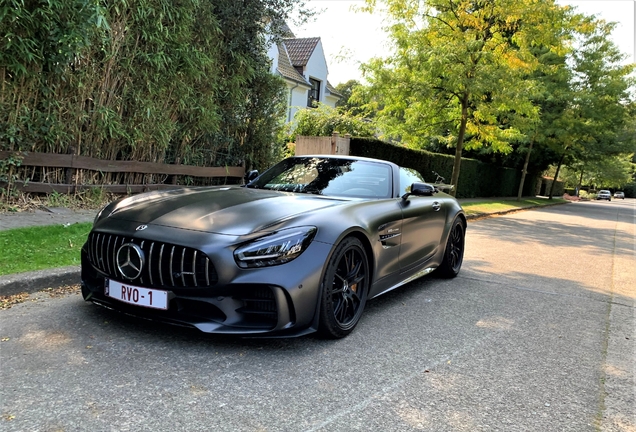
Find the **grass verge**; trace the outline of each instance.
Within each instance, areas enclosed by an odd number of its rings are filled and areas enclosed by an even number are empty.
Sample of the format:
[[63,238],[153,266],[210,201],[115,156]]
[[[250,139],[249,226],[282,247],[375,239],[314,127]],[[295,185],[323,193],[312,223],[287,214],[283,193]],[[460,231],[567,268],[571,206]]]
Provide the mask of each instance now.
[[461,204],[467,216],[478,215],[486,215],[495,213],[513,211],[519,209],[519,210],[529,208],[559,204],[568,202],[567,200],[556,198],[551,200],[540,198],[531,198],[518,201],[514,200],[486,200],[478,202],[470,202]]
[[80,250],[85,241],[93,223],[77,223],[70,225],[56,225],[26,228],[22,228],[0,231],[0,275],[4,275],[80,264]]

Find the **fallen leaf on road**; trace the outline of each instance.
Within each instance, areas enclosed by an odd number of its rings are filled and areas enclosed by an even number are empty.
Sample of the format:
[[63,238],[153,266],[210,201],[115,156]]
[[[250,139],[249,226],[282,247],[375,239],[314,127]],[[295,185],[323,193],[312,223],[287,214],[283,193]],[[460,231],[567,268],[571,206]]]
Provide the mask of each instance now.
[[0,296],[0,309],[9,309],[14,305],[26,301],[29,297],[29,293],[20,293],[15,295],[7,296]]

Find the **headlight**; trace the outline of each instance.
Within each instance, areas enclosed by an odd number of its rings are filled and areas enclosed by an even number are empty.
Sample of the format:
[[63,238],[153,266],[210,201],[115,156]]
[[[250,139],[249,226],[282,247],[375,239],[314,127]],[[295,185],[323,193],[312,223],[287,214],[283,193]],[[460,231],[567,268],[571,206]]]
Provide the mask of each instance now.
[[309,245],[313,239],[317,231],[316,227],[299,227],[297,228],[282,230],[270,235],[263,237],[240,246],[235,250],[234,255],[237,264],[242,268],[252,268],[279,265],[291,261],[300,255]]

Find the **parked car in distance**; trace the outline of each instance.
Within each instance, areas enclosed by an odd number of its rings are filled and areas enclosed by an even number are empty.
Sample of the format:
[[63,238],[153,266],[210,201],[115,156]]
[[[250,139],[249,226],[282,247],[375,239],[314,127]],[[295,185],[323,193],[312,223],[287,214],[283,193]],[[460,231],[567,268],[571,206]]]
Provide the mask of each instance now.
[[601,190],[597,193],[596,200],[606,200],[611,201],[611,194],[609,190]]
[[620,191],[618,191],[614,193],[614,198],[626,199],[625,198],[625,196],[624,192]]
[[114,201],[99,212],[82,251],[82,293],[85,300],[128,314],[196,328],[204,332],[256,336],[296,336],[314,332],[330,338],[342,338],[354,329],[368,300],[434,271],[443,277],[452,278],[459,273],[463,259],[466,216],[455,198],[426,183],[418,172],[381,160],[351,157],[305,156],[285,159],[262,174],[251,173],[246,186],[204,187],[142,194]]

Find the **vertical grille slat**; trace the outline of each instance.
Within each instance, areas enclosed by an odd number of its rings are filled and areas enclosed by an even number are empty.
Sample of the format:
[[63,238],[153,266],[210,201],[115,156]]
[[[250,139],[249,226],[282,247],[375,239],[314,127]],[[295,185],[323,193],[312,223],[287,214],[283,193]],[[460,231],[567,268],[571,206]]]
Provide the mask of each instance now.
[[194,286],[197,287],[198,285],[197,281],[196,262],[197,254],[197,250],[194,250],[192,264],[192,271]]
[[[142,276],[139,277],[140,282],[143,286],[144,285],[144,281],[143,276],[144,273],[142,271]],[[142,241],[140,245],[140,247],[142,250],[143,252],[144,248],[145,241]],[[147,264],[145,265],[147,266]],[[145,268],[147,269],[147,267]]]
[[115,268],[115,269],[112,274],[117,274],[117,249],[119,248],[117,245],[118,240],[119,242],[119,238],[117,237],[115,237],[115,241],[113,243],[113,250],[111,251],[113,259],[113,264]]
[[180,270],[181,278],[183,286],[186,286],[185,277],[185,270],[184,266],[186,249],[184,248],[183,247],[181,257]]
[[[87,256],[93,266],[108,277],[112,279],[145,287],[161,289],[205,287],[215,285],[218,280],[216,269],[207,256],[198,250],[177,245],[97,232],[91,232],[87,241],[88,247]],[[144,264],[141,275],[135,280],[124,280],[118,270],[117,259],[117,252],[125,243],[133,243],[141,248],[145,257]],[[191,279],[187,276],[192,275]]]
[[205,265],[205,269],[206,285],[208,286],[210,285],[209,274],[210,274],[209,269],[210,262],[209,258],[206,257]]
[[95,255],[96,248],[94,242],[94,236],[91,235],[89,238],[89,257],[91,262],[95,263],[96,261],[94,257]]
[[148,270],[150,285],[154,285],[153,277],[152,272],[153,251],[156,242],[152,242],[149,252],[148,263]]
[[161,286],[164,286],[163,271],[163,265],[162,267],[163,261],[163,253],[165,245],[166,244],[162,244],[160,251],[159,262],[159,273]]
[[93,240],[93,245],[94,261],[97,265],[98,261],[98,236],[95,236]]
[[109,257],[110,256],[109,251],[112,239],[113,239],[112,236],[109,236],[108,241],[106,248],[105,254],[106,258],[106,262],[108,271],[109,274],[114,272],[115,268],[114,267],[111,271],[111,267]]
[[100,264],[100,267],[104,268],[104,240],[106,237],[106,235],[100,235],[101,240],[101,246],[99,246],[100,240],[97,240],[97,244],[99,247],[97,251],[101,252],[98,259]]
[[174,256],[175,246],[173,246],[170,253],[169,265],[170,277],[171,285],[174,286],[173,267],[174,260],[173,262]]

